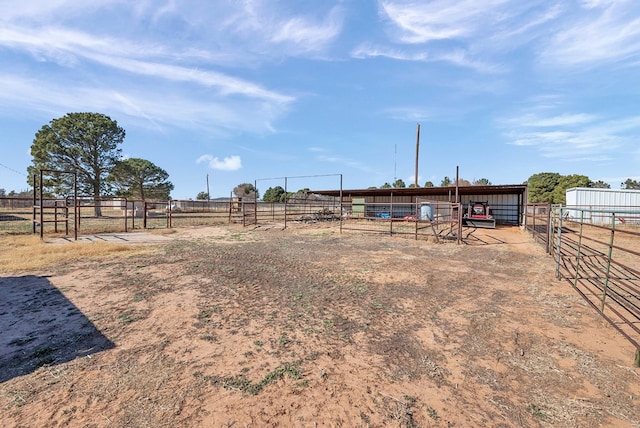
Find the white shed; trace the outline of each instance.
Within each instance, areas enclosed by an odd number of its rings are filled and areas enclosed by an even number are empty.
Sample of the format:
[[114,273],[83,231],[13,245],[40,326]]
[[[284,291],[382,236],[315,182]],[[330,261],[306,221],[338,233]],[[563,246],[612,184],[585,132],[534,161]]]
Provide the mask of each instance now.
[[[616,189],[594,188],[571,188],[566,190],[566,205],[569,209],[569,217],[578,220],[582,215],[585,222],[599,224],[610,223],[612,214],[616,219],[616,223],[624,223],[628,221],[636,223],[640,221],[640,190]],[[570,209],[575,207],[579,209]]]

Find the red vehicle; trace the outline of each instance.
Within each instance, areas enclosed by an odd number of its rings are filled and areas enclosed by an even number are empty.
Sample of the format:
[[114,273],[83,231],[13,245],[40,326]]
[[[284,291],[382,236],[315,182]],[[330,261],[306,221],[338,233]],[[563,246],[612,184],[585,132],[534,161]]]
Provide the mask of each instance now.
[[463,216],[463,224],[472,227],[489,228],[494,229],[496,224],[495,220],[492,214],[491,208],[489,207],[487,202],[470,201],[466,212]]

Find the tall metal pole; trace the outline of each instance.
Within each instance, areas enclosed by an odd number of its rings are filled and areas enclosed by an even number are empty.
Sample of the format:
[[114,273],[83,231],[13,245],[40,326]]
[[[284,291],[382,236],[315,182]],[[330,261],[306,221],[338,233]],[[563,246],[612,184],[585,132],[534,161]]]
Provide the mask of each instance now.
[[455,192],[455,201],[456,203],[460,203],[459,196],[459,166],[456,166],[456,173]]
[[394,144],[394,179],[393,177],[394,182],[394,184],[397,179],[397,144]]
[[[209,174],[206,175],[207,197],[208,205],[211,198],[210,197],[209,180]],[[208,207],[209,209],[209,206]]]
[[419,150],[420,130],[420,125],[418,122],[417,127],[416,145],[415,166],[415,179],[414,183],[416,188],[419,187],[418,184],[418,175],[419,155]]

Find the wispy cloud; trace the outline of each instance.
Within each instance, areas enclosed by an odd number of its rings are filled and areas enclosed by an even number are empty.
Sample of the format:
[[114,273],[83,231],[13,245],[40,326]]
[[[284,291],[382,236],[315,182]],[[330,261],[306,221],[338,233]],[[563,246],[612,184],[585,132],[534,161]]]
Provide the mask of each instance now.
[[384,0],[379,2],[381,14],[393,24],[398,30],[398,39],[405,43],[423,43],[436,40],[467,38],[477,33],[481,28],[485,28],[504,18],[504,13],[498,13],[503,5],[508,4],[510,0],[487,0],[480,2],[473,0],[464,0],[453,2],[446,0],[436,0],[428,2],[417,2],[405,0],[396,1]]
[[[20,76],[5,75],[0,77],[0,106],[5,106],[6,111],[36,110],[51,115],[61,115],[70,111],[101,111],[112,115],[114,119],[119,119],[123,116],[128,116],[130,121],[137,121],[140,126],[163,130],[167,127],[175,127],[193,130],[198,129],[207,130],[219,135],[229,132],[243,131],[260,134],[273,132],[272,123],[282,115],[284,110],[277,105],[249,100],[228,98],[216,100],[202,99],[185,94],[178,88],[167,89],[162,92],[155,91],[153,87],[111,87],[107,84],[91,85],[60,82],[56,83],[24,78]],[[246,121],[246,111],[252,111],[252,121]]]
[[135,45],[128,42],[107,38],[98,38],[85,33],[63,29],[51,28],[40,31],[36,30],[26,34],[6,28],[0,30],[0,44],[16,48],[22,48],[34,54],[50,58],[66,66],[75,66],[80,59],[86,59],[129,73],[156,77],[167,80],[189,82],[208,87],[217,87],[223,95],[238,94],[283,103],[292,102],[294,98],[267,90],[253,83],[213,71],[207,71],[151,61],[138,60],[134,57],[165,56],[163,49]]
[[504,66],[487,62],[472,58],[467,51],[460,49],[433,51],[430,53],[426,51],[411,52],[405,48],[382,46],[373,46],[369,44],[361,44],[350,53],[353,58],[361,59],[381,57],[402,61],[423,62],[445,62],[457,66],[474,70],[483,73],[501,73],[506,71]]
[[[561,0],[552,2],[536,0],[525,2],[511,0],[463,1],[436,0],[425,2],[417,2],[409,0],[379,0],[380,15],[390,26],[391,42],[399,44],[401,48],[371,50],[371,54],[393,58],[418,61],[448,60],[454,64],[482,71],[491,71],[487,64],[499,64],[503,54],[520,49],[527,49],[539,58],[540,64],[556,66],[597,66],[623,63],[634,67],[640,64],[640,2],[628,0],[581,0],[577,7],[573,1]],[[406,53],[406,46],[429,46],[429,55]],[[433,55],[434,48],[448,54]]]
[[217,170],[228,171],[235,171],[241,169],[242,165],[240,156],[235,155],[223,158],[222,160],[212,155],[206,154],[199,157],[196,161],[196,163],[207,163],[211,169]]
[[522,113],[501,122],[508,144],[536,148],[544,157],[561,159],[569,161],[593,161],[600,162],[613,160],[622,152],[626,152],[626,148],[633,146],[634,138],[631,134],[640,130],[640,116],[634,116],[621,119],[609,119],[602,116],[583,113],[556,113],[550,111],[534,109],[532,112]]
[[566,28],[559,31],[553,36],[548,45],[540,51],[541,59],[544,63],[556,64],[563,66],[594,66],[629,61],[637,62],[640,58],[640,4],[635,1],[622,0],[618,1],[590,0],[581,2],[585,10]]

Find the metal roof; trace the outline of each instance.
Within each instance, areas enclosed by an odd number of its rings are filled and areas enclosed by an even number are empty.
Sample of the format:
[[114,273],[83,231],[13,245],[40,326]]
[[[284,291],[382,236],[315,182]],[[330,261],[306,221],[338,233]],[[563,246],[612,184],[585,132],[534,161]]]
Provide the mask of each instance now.
[[[391,194],[395,196],[420,196],[455,195],[456,191],[456,186],[449,186],[445,187],[423,187],[389,188],[363,189],[357,189],[341,190],[344,196],[358,197],[365,196],[387,196]],[[458,195],[483,195],[512,194],[525,195],[527,190],[527,185],[497,185],[483,186],[474,185],[470,186],[458,186]],[[329,196],[340,196],[340,190],[315,190],[308,192]]]

